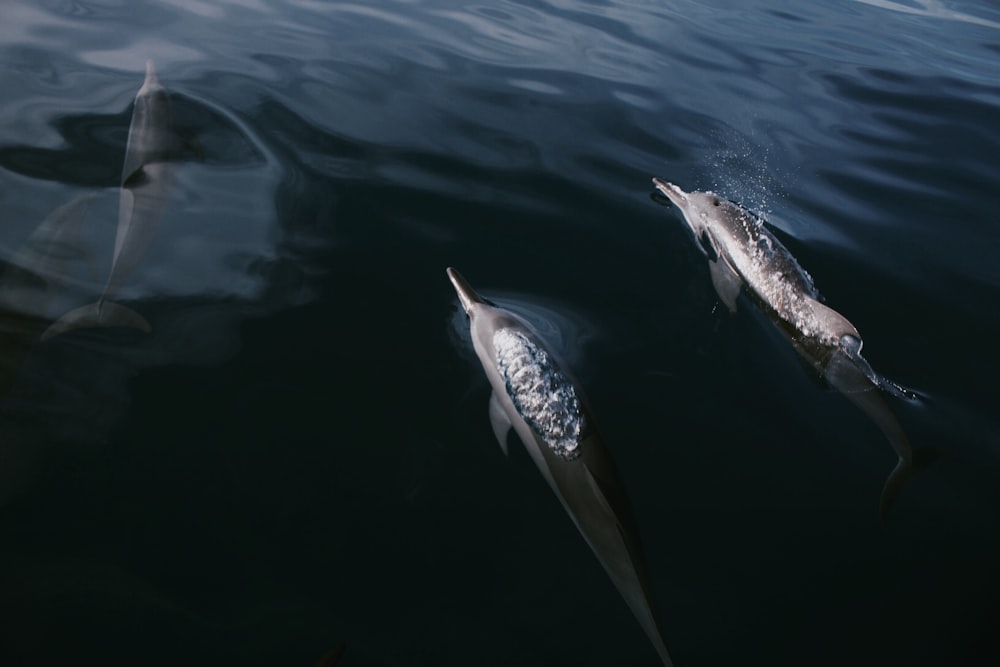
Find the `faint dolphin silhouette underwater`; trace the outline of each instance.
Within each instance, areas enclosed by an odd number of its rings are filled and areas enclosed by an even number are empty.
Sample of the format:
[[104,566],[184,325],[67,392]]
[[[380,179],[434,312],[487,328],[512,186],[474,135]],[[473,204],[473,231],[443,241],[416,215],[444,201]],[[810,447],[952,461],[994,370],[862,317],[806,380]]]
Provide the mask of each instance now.
[[119,201],[119,217],[112,264],[106,284],[98,301],[70,311],[50,326],[42,335],[42,341],[76,328],[121,326],[149,332],[152,328],[143,317],[130,308],[111,301],[127,275],[132,272],[145,252],[162,218],[173,179],[173,161],[177,156],[181,143],[173,128],[168,93],[160,83],[152,61],[147,61],[145,79],[135,98],[122,174]]
[[861,355],[862,339],[856,328],[838,312],[823,304],[810,276],[758,217],[740,205],[709,192],[685,192],[675,185],[654,177],[653,183],[682,213],[708,263],[713,284],[720,299],[731,312],[735,312],[737,298],[744,287],[757,305],[783,332],[796,350],[831,385],[872,419],[888,440],[899,460],[885,481],[880,499],[880,517],[884,521],[904,483],[938,451],[921,452],[916,457],[907,435],[878,390],[883,389],[897,396],[906,396],[906,391],[877,374]]
[[457,271],[448,267],[447,274],[469,319],[473,345],[493,389],[488,411],[495,436],[506,454],[509,430],[514,430],[639,622],[665,666],[673,666],[654,614],[653,598],[637,528],[623,485],[609,452],[594,425],[578,389],[561,370],[531,326],[514,314],[496,306],[479,296]]

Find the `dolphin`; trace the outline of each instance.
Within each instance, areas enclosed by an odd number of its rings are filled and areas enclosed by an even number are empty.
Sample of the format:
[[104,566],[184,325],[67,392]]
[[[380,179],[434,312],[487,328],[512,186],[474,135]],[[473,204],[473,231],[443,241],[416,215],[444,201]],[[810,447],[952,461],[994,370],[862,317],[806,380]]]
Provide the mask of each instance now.
[[152,328],[145,318],[126,306],[111,301],[125,278],[137,266],[161,220],[173,180],[173,164],[181,145],[172,125],[170,103],[167,91],[160,83],[152,61],[147,61],[145,79],[135,98],[121,179],[118,224],[110,273],[99,300],[71,311],[52,324],[41,336],[44,340],[76,328],[121,326],[138,329],[148,333]]
[[887,478],[880,497],[880,515],[883,521],[904,483],[924,461],[915,463],[913,449],[905,432],[878,389],[897,396],[908,396],[905,390],[875,373],[861,354],[863,341],[855,326],[838,312],[820,302],[820,296],[810,276],[760,218],[738,204],[720,197],[712,192],[685,192],[676,185],[654,177],[653,183],[681,212],[708,261],[712,281],[719,298],[731,312],[735,312],[737,297],[744,288],[761,310],[778,325],[800,355],[830,384],[874,421],[889,442],[899,460]]
[[509,430],[513,429],[639,622],[665,666],[673,667],[655,617],[652,593],[636,524],[621,480],[609,452],[595,427],[579,390],[562,370],[531,326],[511,312],[498,307],[479,296],[456,270],[448,267],[447,274],[470,321],[472,342],[493,390],[488,409],[493,431],[506,455]]

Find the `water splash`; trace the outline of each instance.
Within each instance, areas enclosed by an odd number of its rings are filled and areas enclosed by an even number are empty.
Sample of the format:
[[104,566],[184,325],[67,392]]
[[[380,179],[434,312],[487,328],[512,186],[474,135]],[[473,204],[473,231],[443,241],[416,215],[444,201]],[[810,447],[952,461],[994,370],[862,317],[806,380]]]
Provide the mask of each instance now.
[[572,460],[580,456],[585,422],[573,385],[559,369],[549,355],[522,332],[509,329],[500,329],[494,334],[493,341],[499,370],[506,383],[507,391],[519,413],[532,428],[550,447],[557,455],[566,460]]

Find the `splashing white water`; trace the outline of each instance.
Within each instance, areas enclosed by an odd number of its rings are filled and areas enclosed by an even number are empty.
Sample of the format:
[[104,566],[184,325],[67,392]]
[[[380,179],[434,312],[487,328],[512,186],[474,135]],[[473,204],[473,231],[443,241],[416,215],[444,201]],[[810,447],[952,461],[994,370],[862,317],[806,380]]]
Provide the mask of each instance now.
[[507,391],[519,413],[531,427],[561,459],[571,460],[580,456],[585,422],[574,388],[567,378],[562,374],[549,355],[521,332],[508,329],[500,329],[494,335],[493,339],[499,371],[505,382]]

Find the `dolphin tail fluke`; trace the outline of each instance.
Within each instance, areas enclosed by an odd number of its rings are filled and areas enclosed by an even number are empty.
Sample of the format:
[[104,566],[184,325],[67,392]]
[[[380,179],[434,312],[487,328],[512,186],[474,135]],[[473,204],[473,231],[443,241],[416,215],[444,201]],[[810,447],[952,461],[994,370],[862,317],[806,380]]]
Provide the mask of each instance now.
[[898,496],[907,483],[937,460],[947,455],[948,451],[938,448],[931,448],[915,451],[911,462],[901,458],[890,474],[885,483],[881,494],[879,511],[882,524],[886,523],[888,515]]
[[75,329],[92,328],[120,327],[136,329],[148,334],[153,329],[146,319],[133,310],[120,304],[106,301],[86,305],[68,312],[45,330],[41,336],[43,341]]

